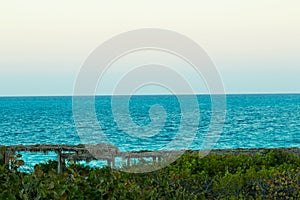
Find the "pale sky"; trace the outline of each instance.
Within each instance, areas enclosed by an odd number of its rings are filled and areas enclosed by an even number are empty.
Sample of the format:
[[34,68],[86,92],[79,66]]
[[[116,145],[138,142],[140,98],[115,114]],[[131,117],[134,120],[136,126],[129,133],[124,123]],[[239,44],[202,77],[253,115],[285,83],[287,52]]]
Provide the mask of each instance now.
[[0,96],[23,95],[72,95],[73,85],[82,64],[91,52],[100,44],[115,35],[128,31],[141,28],[158,28],[172,30],[187,36],[203,47],[214,62],[222,78],[226,93],[300,93],[300,0],[251,0],[246,1],[236,0],[188,1],[162,0],[96,1],[61,1],[56,0],[48,1],[33,0],[21,1],[11,0],[2,2],[0,8]]

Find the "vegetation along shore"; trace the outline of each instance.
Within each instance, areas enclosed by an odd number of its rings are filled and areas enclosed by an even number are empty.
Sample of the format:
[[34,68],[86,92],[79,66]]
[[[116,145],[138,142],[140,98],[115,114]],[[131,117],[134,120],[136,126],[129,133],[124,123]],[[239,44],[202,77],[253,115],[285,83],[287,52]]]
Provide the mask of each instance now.
[[[35,166],[33,173],[26,173],[18,171],[19,164],[16,159],[11,159],[8,166],[3,157],[6,148],[2,147],[0,159],[1,163],[0,168],[0,199],[300,199],[300,165],[299,148],[259,149],[240,149],[214,150],[208,155],[204,157],[197,151],[187,151],[177,160],[166,167],[159,170],[148,173],[129,173],[107,167],[99,168],[93,168],[73,163],[67,166],[62,165],[62,173],[57,173],[58,165],[58,161],[49,160],[47,163],[41,163]],[[143,162],[141,157],[141,162],[132,164],[124,167],[133,170],[138,169],[142,165],[146,166],[151,164],[152,161]]]

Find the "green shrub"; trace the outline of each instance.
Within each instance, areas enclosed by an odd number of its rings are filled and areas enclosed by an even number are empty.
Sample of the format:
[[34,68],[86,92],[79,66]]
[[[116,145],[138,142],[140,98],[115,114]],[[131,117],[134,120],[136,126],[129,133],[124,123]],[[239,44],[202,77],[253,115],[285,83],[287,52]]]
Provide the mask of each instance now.
[[51,161],[36,165],[33,174],[28,174],[10,170],[5,165],[0,165],[0,199],[111,199],[276,199],[300,199],[300,161],[299,157],[282,151],[275,150],[271,150],[265,153],[253,156],[247,155],[222,155],[212,154],[202,158],[197,154],[191,152],[187,152],[172,164],[158,171],[142,174],[127,173],[111,169],[107,167],[101,168],[92,168],[81,165],[72,164],[65,166],[63,174],[57,174],[57,161]]

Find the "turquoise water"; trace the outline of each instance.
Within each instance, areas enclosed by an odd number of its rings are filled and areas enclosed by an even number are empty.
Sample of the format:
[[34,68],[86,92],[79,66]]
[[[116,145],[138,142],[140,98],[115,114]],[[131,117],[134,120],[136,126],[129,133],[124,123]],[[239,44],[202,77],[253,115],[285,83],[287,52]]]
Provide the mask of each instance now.
[[[226,118],[221,136],[214,148],[271,147],[300,147],[300,95],[296,94],[284,95],[227,95]],[[0,144],[4,145],[21,144],[77,144],[81,143],[80,137],[78,136],[73,118],[72,109],[72,97],[2,97],[0,100]],[[106,136],[108,136],[111,142],[116,145],[121,144],[126,146],[125,150],[152,149],[154,143],[168,143],[178,131],[180,124],[181,111],[179,103],[176,96],[133,96],[130,101],[129,108],[130,114],[132,119],[137,125],[142,126],[149,124],[151,121],[148,111],[151,106],[157,104],[163,106],[166,112],[166,122],[158,134],[147,141],[137,138],[129,138],[125,131],[120,129],[114,120],[111,109],[111,97],[107,96],[97,96],[95,106],[99,125]],[[190,148],[199,148],[199,145],[206,133],[210,120],[210,115],[211,105],[209,96],[199,95],[198,99],[200,111],[200,117],[198,131],[193,143]]]
[[[300,94],[270,94],[266,95],[227,95],[226,116],[222,133],[218,141],[212,148],[216,148],[289,147],[300,147]],[[72,97],[0,97],[0,145],[25,144],[77,144],[82,143],[82,138],[78,136],[77,129],[83,127],[76,127],[74,121],[72,109]],[[179,102],[177,96],[131,96],[129,104],[129,111],[131,118],[135,125],[143,127],[151,123],[151,119],[149,113],[149,109],[154,105],[159,105],[164,107],[166,113],[165,117],[165,122],[154,136],[143,138],[135,137],[125,132],[136,127],[127,126],[125,130],[119,127],[112,113],[110,96],[97,96],[95,100],[95,107],[98,124],[106,138],[104,141],[111,143],[119,147],[121,151],[140,150],[153,150],[162,148],[175,138],[182,122],[180,121],[182,116]],[[211,117],[211,103],[210,96],[206,95],[197,95],[200,112],[200,118],[195,136],[191,145],[185,147],[189,149],[200,149],[204,138],[208,129]],[[123,111],[120,106],[120,110],[115,114],[122,118]],[[95,130],[87,124],[86,129],[91,133]],[[117,100],[121,101],[126,97],[119,96]],[[156,127],[148,127],[149,132]],[[84,142],[89,137],[87,133]],[[96,141],[92,136],[90,141]],[[101,137],[96,140],[101,142]]]

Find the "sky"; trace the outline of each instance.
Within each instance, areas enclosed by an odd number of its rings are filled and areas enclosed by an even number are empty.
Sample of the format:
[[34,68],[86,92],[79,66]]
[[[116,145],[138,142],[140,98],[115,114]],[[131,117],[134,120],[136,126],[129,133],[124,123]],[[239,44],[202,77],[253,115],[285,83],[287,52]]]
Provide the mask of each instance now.
[[93,50],[98,46],[115,35],[131,30],[143,28],[158,28],[171,30],[183,34],[199,44],[207,53],[213,61],[222,79],[226,93],[300,93],[300,11],[300,0],[244,0],[218,0],[206,1],[196,0],[186,1],[168,0],[162,1],[158,0],[102,1],[61,1],[56,0],[48,1],[29,0],[25,1],[10,0],[2,2],[0,8],[0,96],[53,95],[72,95],[76,78],[84,62]]

